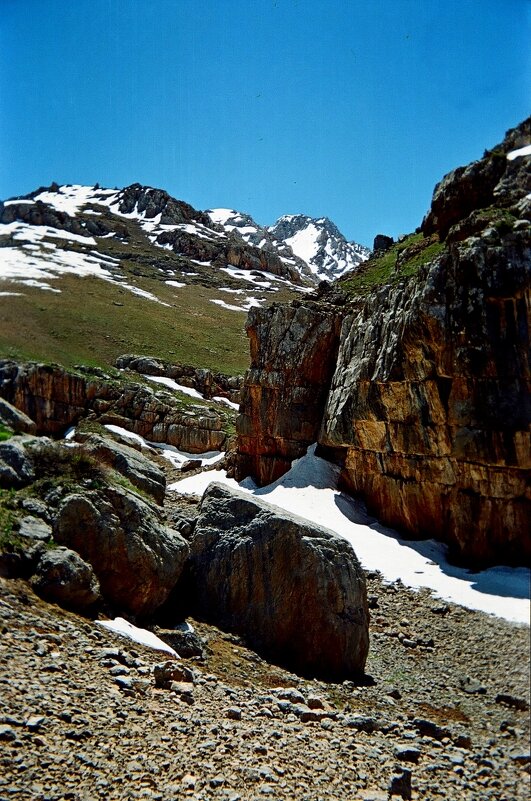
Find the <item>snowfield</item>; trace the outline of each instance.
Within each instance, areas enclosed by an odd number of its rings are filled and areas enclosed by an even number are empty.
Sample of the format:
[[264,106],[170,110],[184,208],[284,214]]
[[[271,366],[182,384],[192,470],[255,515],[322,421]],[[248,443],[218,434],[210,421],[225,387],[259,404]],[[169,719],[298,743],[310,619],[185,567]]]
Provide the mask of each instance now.
[[368,514],[363,504],[337,490],[339,468],[316,456],[313,445],[306,455],[293,463],[291,470],[271,485],[259,489],[249,478],[238,484],[223,471],[209,471],[180,480],[168,486],[168,491],[201,496],[210,482],[216,481],[245,490],[283,509],[325,527],[351,543],[363,567],[369,571],[379,571],[385,581],[392,582],[400,580],[411,589],[430,588],[438,598],[498,616],[510,622],[529,624],[531,570],[524,568],[496,567],[476,573],[450,564],[447,558],[447,546],[433,540],[412,541],[404,539],[396,532],[384,526]]

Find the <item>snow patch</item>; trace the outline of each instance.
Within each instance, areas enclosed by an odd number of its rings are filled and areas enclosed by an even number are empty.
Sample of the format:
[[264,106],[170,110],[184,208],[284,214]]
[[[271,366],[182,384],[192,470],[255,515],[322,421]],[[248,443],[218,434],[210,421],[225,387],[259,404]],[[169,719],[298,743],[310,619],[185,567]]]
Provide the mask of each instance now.
[[118,617],[113,620],[105,621],[95,620],[96,624],[127,638],[153,649],[165,652],[174,656],[180,658],[176,651],[154,634],[148,630],[137,627],[120,617]]
[[530,144],[520,148],[512,151],[507,154],[507,160],[513,160],[519,157],[523,156],[527,156],[531,155],[531,144]]
[[163,384],[169,388],[198,399],[204,400],[203,396],[195,389],[179,384],[172,379],[165,376],[159,376],[145,375],[142,377],[152,382]]
[[512,622],[529,624],[531,571],[526,568],[495,567],[477,573],[448,563],[446,546],[434,540],[413,541],[404,539],[395,531],[382,525],[369,515],[362,503],[337,490],[339,468],[316,456],[313,445],[304,457],[293,462],[291,470],[268,487],[258,488],[249,478],[239,485],[234,479],[227,478],[225,471],[213,471],[186,478],[169,485],[168,490],[185,494],[202,495],[210,482],[219,481],[231,487],[242,489],[285,510],[325,527],[351,543],[363,567],[370,571],[379,571],[387,582],[401,581],[411,589],[430,588],[438,598],[498,616]]

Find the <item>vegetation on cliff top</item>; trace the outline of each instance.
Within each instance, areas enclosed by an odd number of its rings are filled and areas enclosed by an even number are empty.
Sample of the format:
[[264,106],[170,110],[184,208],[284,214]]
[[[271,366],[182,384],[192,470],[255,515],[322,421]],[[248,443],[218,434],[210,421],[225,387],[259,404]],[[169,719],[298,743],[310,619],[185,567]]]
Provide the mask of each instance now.
[[394,244],[386,251],[364,262],[356,272],[338,280],[338,286],[350,296],[364,296],[384,285],[397,283],[402,279],[416,274],[421,266],[430,262],[440,254],[445,246],[436,235],[425,238],[422,233],[416,233],[407,236]]

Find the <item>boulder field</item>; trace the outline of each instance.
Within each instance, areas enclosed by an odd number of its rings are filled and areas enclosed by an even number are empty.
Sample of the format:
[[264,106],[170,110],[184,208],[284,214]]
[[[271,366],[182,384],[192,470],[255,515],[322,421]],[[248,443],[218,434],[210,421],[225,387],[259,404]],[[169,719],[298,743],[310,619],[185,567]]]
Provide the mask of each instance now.
[[0,510],[3,532],[0,538],[0,573],[8,577],[26,577],[39,595],[64,607],[92,615],[102,611],[174,626],[189,614],[241,636],[261,654],[304,675],[339,681],[362,676],[369,648],[369,619],[365,578],[351,545],[328,531],[241,492],[213,482],[206,490],[197,516],[190,520],[176,519],[172,527],[166,510],[156,503],[165,487],[165,475],[145,455],[114,441],[111,435],[82,436],[82,442],[57,443],[48,438],[24,434],[0,443]]

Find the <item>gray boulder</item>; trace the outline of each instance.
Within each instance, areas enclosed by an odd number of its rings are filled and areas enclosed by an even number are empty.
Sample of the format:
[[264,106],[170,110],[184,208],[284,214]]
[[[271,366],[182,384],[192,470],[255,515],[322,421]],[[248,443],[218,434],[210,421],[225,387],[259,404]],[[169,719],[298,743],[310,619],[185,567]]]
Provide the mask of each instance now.
[[332,680],[340,680],[363,673],[369,646],[367,601],[364,575],[351,545],[332,533],[240,491],[213,482],[204,493],[191,545],[190,568],[190,591],[194,611],[199,617],[245,637],[248,643],[268,658],[302,674]]
[[51,539],[52,533],[52,529],[50,525],[44,521],[32,515],[28,515],[20,520],[19,527],[19,536],[26,538],[33,541],[38,541],[47,542]]
[[63,607],[80,611],[88,609],[101,599],[99,583],[91,566],[75,552],[63,546],[43,553],[36,566],[36,571],[31,580],[32,587],[40,596]]
[[150,459],[130,446],[93,434],[83,440],[85,451],[123,475],[136,487],[154,498],[161,505],[164,499],[166,484],[166,479],[163,471],[154,464]]
[[31,456],[26,452],[25,445],[30,439],[18,436],[4,442],[0,442],[0,487],[7,488],[19,488],[28,484],[35,478]]
[[31,418],[4,399],[0,397],[0,421],[17,433],[22,433],[35,434],[37,429],[35,422]]
[[83,495],[75,493],[66,497],[59,508],[54,527],[55,540],[74,549],[91,564],[99,580],[103,596],[120,610],[141,616],[149,615],[165,601],[179,578],[190,548],[179,533],[163,525],[158,509],[133,493],[120,488],[108,487],[102,490],[89,491]]

